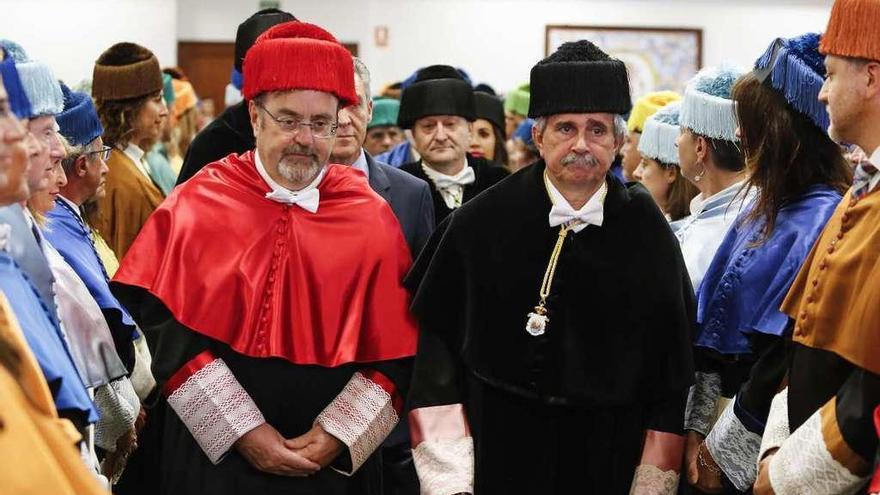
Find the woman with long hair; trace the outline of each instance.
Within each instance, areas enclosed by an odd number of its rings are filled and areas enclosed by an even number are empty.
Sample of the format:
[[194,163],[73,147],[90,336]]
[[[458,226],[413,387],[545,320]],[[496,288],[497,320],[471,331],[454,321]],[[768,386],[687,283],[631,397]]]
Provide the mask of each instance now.
[[[746,188],[756,191],[755,198],[739,216],[718,249],[698,292],[696,355],[698,375],[697,385],[718,384],[691,394],[689,446],[690,481],[703,491],[748,492],[755,482],[758,450],[772,399],[785,377],[785,348],[789,319],[779,308],[807,255],[851,182],[851,173],[838,145],[827,136],[828,115],[817,99],[825,73],[822,56],[818,52],[819,34],[808,34],[790,39],[777,39],[757,62],[754,70],[738,80],[733,89],[739,132],[749,174]],[[719,396],[733,397],[712,427],[706,411]]]
[[104,129],[103,142],[114,149],[107,163],[110,169],[107,179],[105,197],[98,199],[97,214],[88,220],[104,237],[118,258],[121,259],[147,219],[163,199],[164,195],[151,178],[149,165],[145,159],[145,153],[159,140],[168,113],[162,94],[164,83],[157,59],[150,50],[134,43],[118,43],[105,50],[95,63],[92,93],[97,111]]

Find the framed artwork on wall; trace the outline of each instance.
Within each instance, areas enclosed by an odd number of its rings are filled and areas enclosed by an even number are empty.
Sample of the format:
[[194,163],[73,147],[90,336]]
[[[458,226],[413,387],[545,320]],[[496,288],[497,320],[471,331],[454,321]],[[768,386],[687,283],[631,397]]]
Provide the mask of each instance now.
[[591,41],[608,54],[623,61],[628,69],[633,100],[651,91],[668,90],[682,92],[685,84],[702,66],[702,29],[677,28],[547,25],[545,32],[545,54],[553,53],[562,43],[584,39]]

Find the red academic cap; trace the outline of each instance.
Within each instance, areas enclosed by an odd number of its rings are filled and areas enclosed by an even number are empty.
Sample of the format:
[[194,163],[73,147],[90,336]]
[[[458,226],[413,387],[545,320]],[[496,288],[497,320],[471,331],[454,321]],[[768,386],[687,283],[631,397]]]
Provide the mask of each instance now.
[[340,100],[341,107],[358,103],[354,85],[354,72],[352,56],[330,33],[318,26],[297,21],[291,21],[274,26],[262,34],[245,56],[243,94],[246,99],[252,99],[262,93],[270,91],[283,91],[296,89],[321,91],[333,94]]

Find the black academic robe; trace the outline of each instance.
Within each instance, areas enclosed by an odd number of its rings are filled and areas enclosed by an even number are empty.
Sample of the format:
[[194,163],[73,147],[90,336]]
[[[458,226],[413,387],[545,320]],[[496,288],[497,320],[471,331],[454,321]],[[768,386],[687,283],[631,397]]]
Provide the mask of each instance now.
[[[128,286],[115,286],[115,292],[144,331],[154,357],[152,369],[159,389],[163,388],[178,370],[194,357],[208,350],[224,361],[257,405],[268,423],[274,427],[286,438],[292,438],[308,431],[316,417],[348,382],[358,367],[352,364],[334,368],[294,365],[282,359],[252,358],[233,351],[226,345],[201,335],[177,321],[161,301],[145,290]],[[138,452],[142,456],[151,458],[152,479],[138,478],[149,486],[133,486],[133,479],[125,483],[124,493],[179,494],[227,494],[250,493],[310,495],[338,494],[353,495],[382,493],[381,457],[374,455],[350,477],[328,468],[306,478],[299,478],[269,475],[256,470],[233,448],[219,464],[213,464],[207,457],[177,413],[162,399],[151,411],[162,416],[148,443],[140,448],[161,449],[157,452]],[[408,382],[410,367],[407,361],[387,361],[370,365],[403,386]],[[343,455],[339,467],[347,469]]]
[[[412,262],[399,225],[387,203],[371,190],[361,174],[347,167],[330,165],[320,185],[322,207],[314,213],[265,199],[269,186],[260,181],[251,152],[215,163],[176,190],[145,226],[114,278],[112,289],[145,334],[153,355],[152,371],[167,406],[149,413],[163,415],[140,450],[145,458],[138,473],[152,473],[150,491],[132,481],[126,484],[126,493],[195,494],[255,493],[320,495],[379,493],[381,477],[376,449],[397,421],[410,373],[418,332],[407,310],[409,297],[400,280]],[[265,420],[287,439],[302,435],[317,422],[349,447],[329,467],[303,479],[261,473],[236,451],[233,442]],[[224,225],[228,240],[217,244],[218,228],[231,213],[226,207],[266,221]],[[325,247],[328,229],[344,239],[329,258],[316,256]],[[159,462],[152,470],[146,469],[151,462]]]
[[[463,404],[475,448],[475,493],[561,493],[576,485],[578,493],[628,493],[649,430],[681,435],[685,401],[694,372],[690,345],[695,312],[692,288],[676,241],[663,216],[641,184],[624,185],[608,174],[603,226],[590,225],[565,239],[548,302],[549,321],[545,335],[534,337],[525,332],[527,316],[538,302],[539,289],[560,229],[547,224],[551,203],[543,181],[545,164],[541,161],[514,174],[457,211],[438,227],[406,281],[416,293],[412,308],[420,322],[420,341],[410,393],[411,429],[420,431],[414,419],[419,408]],[[676,472],[682,458],[672,459]]]
[[[504,168],[496,166],[484,159],[467,154],[467,163],[474,169],[475,182],[464,187],[462,202],[464,204],[509,175],[508,171]],[[442,196],[422,168],[422,162],[420,160],[402,165],[400,169],[409,173],[429,184],[433,201],[435,222],[439,225],[453,210],[447,206]]]
[[187,152],[177,180],[177,186],[185,182],[207,165],[223,158],[231,153],[240,154],[255,148],[255,139],[248,111],[248,102],[244,100],[227,108],[214,120],[195,136]]
[[851,449],[863,459],[872,459],[879,444],[872,419],[875,409],[880,403],[880,376],[855,365],[833,352],[814,348],[795,342],[792,346],[788,371],[788,400],[787,411],[790,431],[794,431],[801,426],[817,411],[827,404],[832,398],[836,398],[834,405],[840,437]]

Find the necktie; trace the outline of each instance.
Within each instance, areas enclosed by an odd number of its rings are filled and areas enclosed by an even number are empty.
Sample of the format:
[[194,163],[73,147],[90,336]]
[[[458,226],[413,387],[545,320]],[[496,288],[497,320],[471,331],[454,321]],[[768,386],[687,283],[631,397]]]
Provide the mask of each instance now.
[[311,213],[315,213],[318,209],[320,197],[320,191],[316,188],[312,188],[305,191],[297,192],[293,192],[282,189],[274,190],[266,194],[266,198],[281,203],[290,204],[294,204]]
[[856,199],[860,199],[871,190],[870,183],[877,173],[878,169],[874,164],[869,161],[861,161],[855,170],[852,197]]

